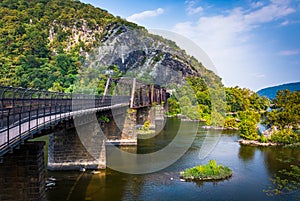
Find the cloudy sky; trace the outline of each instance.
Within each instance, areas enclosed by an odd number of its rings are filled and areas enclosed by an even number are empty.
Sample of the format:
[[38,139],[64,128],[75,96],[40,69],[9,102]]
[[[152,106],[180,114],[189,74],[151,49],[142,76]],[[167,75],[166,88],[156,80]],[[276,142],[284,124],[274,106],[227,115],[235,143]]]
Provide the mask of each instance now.
[[300,81],[300,0],[225,0],[150,0],[146,1],[138,0],[83,0],[81,1],[107,10],[111,13],[150,29],[161,29],[175,32],[188,38],[194,42],[207,53],[214,64],[218,75],[222,77],[223,83],[227,86],[237,86],[246,87],[256,91],[257,90],[269,86],[297,81]]

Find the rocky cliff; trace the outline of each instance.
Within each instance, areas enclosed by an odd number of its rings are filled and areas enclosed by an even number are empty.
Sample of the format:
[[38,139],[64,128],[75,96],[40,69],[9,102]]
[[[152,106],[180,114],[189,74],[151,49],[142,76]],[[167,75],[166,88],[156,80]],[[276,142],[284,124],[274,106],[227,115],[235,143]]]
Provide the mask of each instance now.
[[[60,90],[64,90],[72,85],[81,67],[85,65],[85,61],[92,58],[101,65],[116,65],[123,74],[142,78],[146,80],[150,78],[158,81],[166,80],[176,82],[179,77],[193,76],[202,77],[210,86],[222,86],[221,79],[211,71],[206,69],[199,61],[188,55],[172,41],[148,33],[146,29],[135,24],[114,16],[104,10],[76,1],[67,0],[63,1],[53,0],[13,1],[5,0],[0,3],[0,56],[1,60],[0,85],[10,85]],[[177,79],[172,75],[176,73]],[[47,76],[50,72],[51,76]]]

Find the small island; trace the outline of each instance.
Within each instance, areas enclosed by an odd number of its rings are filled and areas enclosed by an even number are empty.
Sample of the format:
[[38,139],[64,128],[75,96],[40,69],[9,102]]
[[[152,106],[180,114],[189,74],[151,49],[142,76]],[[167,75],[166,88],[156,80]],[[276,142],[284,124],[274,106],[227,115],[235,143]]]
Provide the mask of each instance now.
[[195,166],[195,167],[184,170],[185,171],[180,172],[180,178],[185,180],[188,181],[208,181],[223,180],[231,177],[232,175],[232,170],[229,168],[220,164],[218,165],[216,161],[217,160],[210,160],[208,164]]

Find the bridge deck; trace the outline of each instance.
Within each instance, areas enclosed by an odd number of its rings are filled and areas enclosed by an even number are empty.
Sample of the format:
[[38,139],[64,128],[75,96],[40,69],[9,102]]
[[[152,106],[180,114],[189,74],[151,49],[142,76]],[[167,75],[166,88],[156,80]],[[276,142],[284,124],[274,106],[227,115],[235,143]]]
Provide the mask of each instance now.
[[39,118],[33,119],[30,121],[25,122],[8,129],[3,129],[0,132],[0,156],[4,154],[9,151],[9,148],[12,148],[18,144],[32,137],[36,133],[53,125],[60,121],[78,116],[85,114],[91,114],[97,112],[109,110],[122,107],[129,107],[129,103],[121,103],[118,104],[96,108],[94,108],[83,110],[58,114],[46,116]]
[[[122,107],[126,106],[134,109],[152,106],[152,104],[162,104],[167,102],[166,90],[158,86],[154,85],[146,84],[135,79],[126,78],[118,80],[118,85],[114,79],[113,82],[114,89],[109,89],[112,82],[108,78],[104,93],[102,96],[97,95],[75,94],[62,93],[12,87],[6,87],[0,86],[0,157],[9,151],[41,130],[48,128],[52,125],[62,121],[68,118],[72,118],[77,115],[92,113],[98,111],[107,110],[116,107]],[[118,92],[113,96],[106,95],[110,90]]]

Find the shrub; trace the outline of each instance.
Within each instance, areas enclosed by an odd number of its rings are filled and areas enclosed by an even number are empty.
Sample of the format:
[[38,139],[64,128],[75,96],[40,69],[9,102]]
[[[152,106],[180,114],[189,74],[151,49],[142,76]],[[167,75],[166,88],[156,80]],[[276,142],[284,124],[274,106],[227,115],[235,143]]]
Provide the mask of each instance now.
[[147,119],[144,123],[143,128],[142,126],[142,130],[147,131],[149,131],[150,127],[150,121],[148,120]]
[[212,169],[216,169],[217,168],[217,164],[216,160],[210,160],[209,163],[210,168]]

